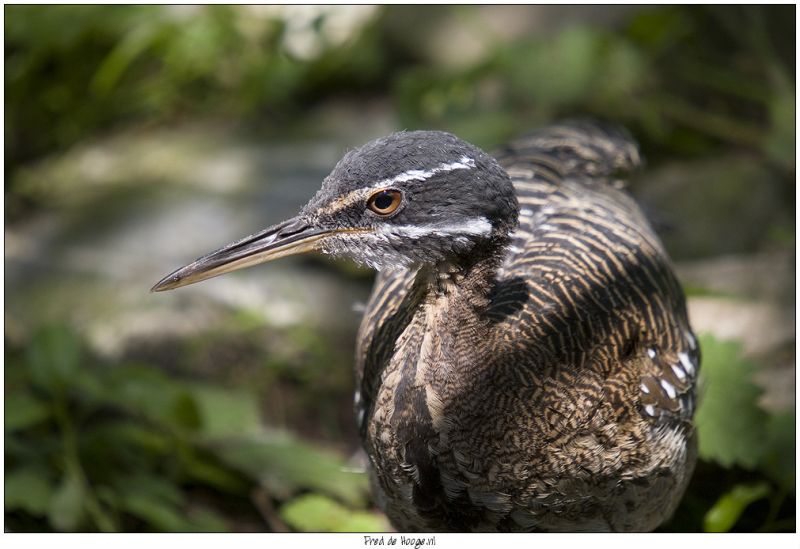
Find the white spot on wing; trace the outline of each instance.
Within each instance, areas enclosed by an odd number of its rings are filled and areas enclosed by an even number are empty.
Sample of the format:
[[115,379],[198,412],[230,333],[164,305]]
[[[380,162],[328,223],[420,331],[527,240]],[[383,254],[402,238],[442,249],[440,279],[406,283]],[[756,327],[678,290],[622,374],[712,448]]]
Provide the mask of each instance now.
[[677,354],[681,364],[690,377],[695,375],[695,369],[694,365],[686,353],[680,352]]
[[655,417],[656,415],[655,410],[653,406],[649,404],[644,407],[646,413],[652,417]]
[[682,381],[686,379],[686,374],[683,369],[679,366],[675,364],[672,364],[671,367],[672,370],[678,378]]
[[667,394],[670,399],[674,399],[677,395],[675,387],[667,381],[662,379],[659,382],[661,386]]
[[693,333],[690,331],[686,331],[686,336],[689,343],[690,347],[692,350],[696,350],[697,346],[697,342],[695,337]]
[[651,348],[647,349],[647,351],[648,356],[651,358],[651,359],[656,357],[656,353],[655,349]]
[[365,416],[365,409],[363,408],[359,408],[357,414],[357,424],[359,428],[363,428]]

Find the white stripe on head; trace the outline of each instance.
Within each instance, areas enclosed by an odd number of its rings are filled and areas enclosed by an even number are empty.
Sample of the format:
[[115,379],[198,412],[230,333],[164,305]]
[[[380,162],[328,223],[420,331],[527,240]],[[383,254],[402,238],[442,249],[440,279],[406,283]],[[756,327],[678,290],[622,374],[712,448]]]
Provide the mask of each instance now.
[[462,223],[444,224],[418,225],[386,225],[379,228],[378,232],[382,234],[412,238],[419,238],[427,236],[486,236],[491,232],[492,226],[490,222],[484,217],[470,218]]
[[459,161],[450,163],[443,163],[436,167],[426,170],[409,170],[393,177],[385,179],[373,184],[366,188],[361,188],[351,191],[345,195],[334,200],[330,203],[317,208],[316,215],[331,214],[343,209],[353,204],[366,199],[368,188],[378,189],[390,187],[396,184],[411,181],[424,181],[432,177],[437,174],[462,169],[471,169],[475,168],[475,160],[463,155]]
[[426,170],[415,169],[404,172],[391,178],[382,180],[372,185],[372,188],[380,188],[389,187],[395,184],[410,181],[424,181],[432,177],[437,174],[462,169],[471,169],[475,168],[475,160],[464,155],[459,161],[450,163],[443,163],[436,167]]

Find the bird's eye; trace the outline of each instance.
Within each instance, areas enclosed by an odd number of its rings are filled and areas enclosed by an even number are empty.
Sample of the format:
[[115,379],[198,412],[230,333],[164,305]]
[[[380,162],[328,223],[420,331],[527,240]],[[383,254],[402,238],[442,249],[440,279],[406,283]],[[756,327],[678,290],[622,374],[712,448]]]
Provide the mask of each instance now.
[[374,212],[380,215],[385,216],[390,214],[397,210],[401,203],[402,199],[402,195],[400,191],[394,190],[382,190],[371,195],[368,201],[368,207]]

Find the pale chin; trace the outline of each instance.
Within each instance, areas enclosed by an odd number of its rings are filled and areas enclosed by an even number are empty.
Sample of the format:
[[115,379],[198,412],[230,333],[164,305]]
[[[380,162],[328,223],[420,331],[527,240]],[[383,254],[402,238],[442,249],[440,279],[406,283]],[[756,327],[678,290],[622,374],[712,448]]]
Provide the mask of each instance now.
[[[435,264],[446,259],[444,255],[438,254],[427,256],[415,255],[411,256],[397,252],[400,247],[408,245],[403,235],[395,235],[388,232],[377,233],[345,233],[329,237],[322,242],[319,251],[324,254],[353,261],[357,264],[378,271],[385,271],[399,269],[414,269],[423,264]],[[474,246],[475,241],[467,237],[455,236],[450,242],[460,253],[464,253]]]
[[415,259],[398,253],[391,245],[391,239],[384,234],[374,233],[355,233],[349,234],[345,233],[329,237],[322,242],[319,251],[324,254],[343,259],[348,259],[361,266],[378,271],[384,271],[394,269],[405,269],[413,267],[416,262]]

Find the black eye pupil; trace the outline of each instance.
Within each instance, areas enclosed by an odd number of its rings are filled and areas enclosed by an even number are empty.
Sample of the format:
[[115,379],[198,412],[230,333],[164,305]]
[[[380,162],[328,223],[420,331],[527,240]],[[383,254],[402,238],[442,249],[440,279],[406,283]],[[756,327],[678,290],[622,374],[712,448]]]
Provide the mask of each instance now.
[[388,209],[392,205],[394,198],[392,194],[388,192],[383,192],[378,195],[375,199],[374,204],[377,209],[382,210]]

